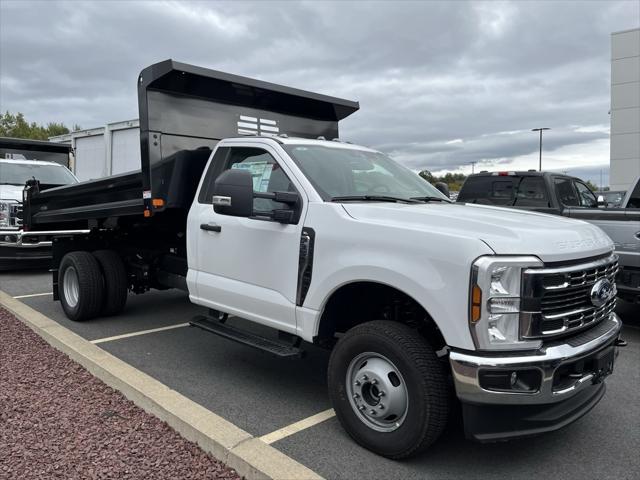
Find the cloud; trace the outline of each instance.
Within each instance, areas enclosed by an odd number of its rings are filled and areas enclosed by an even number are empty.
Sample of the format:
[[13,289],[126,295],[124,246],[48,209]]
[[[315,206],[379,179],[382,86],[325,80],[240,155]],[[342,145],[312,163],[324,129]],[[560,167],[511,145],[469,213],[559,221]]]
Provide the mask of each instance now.
[[411,168],[450,172],[467,168],[472,161],[485,165],[516,165],[538,156],[537,136],[529,129],[542,126],[553,129],[545,134],[545,153],[563,166],[578,160],[586,165],[609,162],[602,145],[608,144],[610,89],[610,32],[636,27],[640,9],[636,1],[532,2],[186,2],[107,1],[98,2],[4,1],[0,4],[0,110],[22,111],[28,119],[40,122],[57,121],[89,127],[137,117],[136,76],[144,66],[167,58],[360,101],[361,110],[342,122],[341,137],[388,152]]

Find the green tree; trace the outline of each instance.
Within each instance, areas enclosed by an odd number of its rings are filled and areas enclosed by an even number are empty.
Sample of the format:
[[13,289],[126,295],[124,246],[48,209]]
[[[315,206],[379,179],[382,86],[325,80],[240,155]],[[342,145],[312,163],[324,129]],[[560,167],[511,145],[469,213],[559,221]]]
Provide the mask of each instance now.
[[442,176],[435,176],[428,170],[423,170],[418,173],[421,177],[433,185],[438,182],[442,182],[446,183],[451,191],[459,191],[462,185],[466,179],[466,175],[459,173],[448,173]]
[[585,183],[589,189],[593,192],[600,190],[598,187],[589,180],[588,179]]
[[435,178],[429,170],[423,170],[419,172],[419,174],[420,176],[427,181],[432,184],[436,182]]
[[[49,122],[46,126],[38,124],[34,122],[29,123],[22,113],[13,114],[8,111],[0,115],[0,137],[6,137],[21,138],[39,140],[48,140],[48,137],[66,134],[71,131],[63,123]],[[74,125],[73,131],[80,130],[80,125]]]

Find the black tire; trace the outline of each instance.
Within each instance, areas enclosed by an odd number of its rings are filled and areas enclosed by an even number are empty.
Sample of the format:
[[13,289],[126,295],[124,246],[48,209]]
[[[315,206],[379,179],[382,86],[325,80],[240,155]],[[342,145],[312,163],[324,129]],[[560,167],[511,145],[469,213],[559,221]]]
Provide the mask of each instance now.
[[[98,315],[102,307],[104,298],[103,291],[103,277],[98,263],[91,253],[84,251],[76,251],[64,255],[59,267],[59,280],[58,285],[59,297],[66,316],[73,321],[85,321]],[[73,284],[73,275],[77,280],[77,288],[75,295],[66,290]],[[64,280],[69,275],[69,280]]]
[[121,257],[114,250],[99,250],[92,253],[98,262],[104,279],[104,301],[101,310],[101,315],[108,316],[116,315],[122,312],[126,304],[128,293],[128,285],[126,269]]
[[[328,385],[330,397],[337,416],[344,429],[360,445],[380,455],[394,459],[406,458],[426,450],[442,433],[447,423],[449,404],[447,377],[444,369],[430,345],[413,329],[400,323],[388,321],[371,321],[352,328],[338,342],[331,355],[328,370]],[[405,416],[399,427],[392,431],[377,431],[366,423],[351,404],[347,387],[349,366],[354,359],[365,352],[371,352],[386,357],[397,368],[405,382],[408,401]]]

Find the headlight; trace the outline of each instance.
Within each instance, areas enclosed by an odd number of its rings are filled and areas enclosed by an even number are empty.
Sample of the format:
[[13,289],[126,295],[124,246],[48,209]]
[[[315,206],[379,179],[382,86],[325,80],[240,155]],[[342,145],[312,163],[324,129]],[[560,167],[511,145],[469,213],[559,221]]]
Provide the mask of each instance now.
[[542,267],[543,263],[538,258],[531,256],[484,256],[475,261],[472,268],[470,297],[469,320],[471,332],[476,348],[483,350],[535,349],[541,345],[541,341],[524,341],[520,339],[519,325],[520,321],[520,297],[522,270],[533,267]]
[[10,214],[9,203],[4,201],[0,201],[0,228],[5,228],[5,229],[9,228],[10,220]]

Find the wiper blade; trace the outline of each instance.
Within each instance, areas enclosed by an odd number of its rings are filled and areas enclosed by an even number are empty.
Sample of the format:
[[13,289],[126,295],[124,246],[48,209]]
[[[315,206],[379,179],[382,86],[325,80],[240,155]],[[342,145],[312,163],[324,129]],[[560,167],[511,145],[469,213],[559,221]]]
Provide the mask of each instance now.
[[364,201],[387,202],[419,203],[417,202],[419,201],[415,199],[399,197],[383,195],[353,195],[349,196],[336,196],[331,198],[331,202],[350,201]]
[[412,200],[423,201],[423,202],[436,201],[448,203],[452,203],[452,201],[450,200],[444,199],[440,197],[432,196],[419,196],[417,197],[410,197]]

